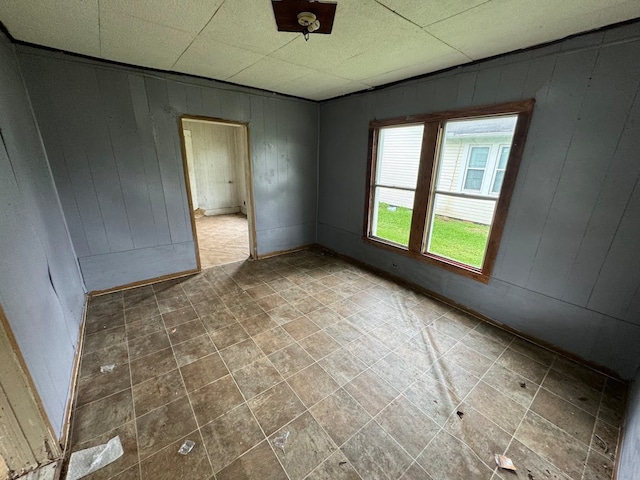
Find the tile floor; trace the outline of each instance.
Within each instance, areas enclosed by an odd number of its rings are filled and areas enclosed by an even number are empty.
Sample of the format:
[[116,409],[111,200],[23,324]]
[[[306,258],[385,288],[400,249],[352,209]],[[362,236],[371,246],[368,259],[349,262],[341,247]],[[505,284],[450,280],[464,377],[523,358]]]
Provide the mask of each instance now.
[[227,215],[203,216],[196,219],[196,228],[201,265],[202,269],[247,259],[250,253],[248,231],[248,223],[246,215],[240,214],[231,214]]
[[[311,480],[358,479],[590,480],[611,479],[627,386],[328,254],[311,250],[255,262],[240,262],[210,269],[196,276],[93,298],[90,303],[72,426],[71,451],[103,443],[119,434],[126,453],[119,460],[86,478],[97,479],[307,479]],[[518,468],[517,474],[496,470],[494,453],[506,453]],[[176,453],[185,439],[196,441],[195,449],[185,457]],[[115,364],[113,372],[100,374],[100,365]]]

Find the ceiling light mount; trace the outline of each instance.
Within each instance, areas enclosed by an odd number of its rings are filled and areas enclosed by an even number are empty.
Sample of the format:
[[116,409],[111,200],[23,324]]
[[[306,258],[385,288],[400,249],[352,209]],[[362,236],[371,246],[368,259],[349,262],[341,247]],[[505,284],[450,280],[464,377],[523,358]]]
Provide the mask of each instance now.
[[308,12],[302,12],[297,15],[298,24],[303,27],[302,32],[306,42],[309,38],[309,34],[319,29],[320,27],[320,23],[315,14]]
[[272,0],[272,5],[277,26],[278,31],[289,32],[302,33],[305,39],[308,39],[310,33],[319,34],[331,34],[335,16],[337,4],[333,1],[311,0]]

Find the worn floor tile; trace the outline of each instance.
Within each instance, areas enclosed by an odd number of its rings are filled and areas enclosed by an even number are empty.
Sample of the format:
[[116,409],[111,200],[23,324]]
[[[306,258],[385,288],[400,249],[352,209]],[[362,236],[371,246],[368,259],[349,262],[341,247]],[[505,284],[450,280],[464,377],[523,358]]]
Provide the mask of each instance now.
[[187,434],[196,430],[197,426],[189,401],[186,396],[184,396],[152,411],[136,419],[140,459],[144,459],[163,448],[171,444]]
[[173,347],[174,354],[179,367],[184,366],[217,351],[208,334],[204,334],[193,338]]
[[340,448],[342,451],[363,479],[379,480],[390,478],[399,478],[412,463],[412,459],[389,434],[382,429],[375,421],[371,421]]
[[370,415],[376,415],[392,401],[400,393],[372,371],[367,370],[356,377],[344,386],[344,389],[352,395],[363,407]]
[[305,480],[361,480],[361,478],[348,461],[342,452],[338,450],[329,457],[306,477]]
[[262,358],[239,370],[233,371],[233,376],[237,384],[244,396],[247,400],[280,383],[283,379],[282,377],[266,357]]
[[310,410],[314,417],[327,432],[338,446],[342,445],[346,441],[355,433],[367,423],[371,420],[371,416],[359,405],[357,401],[341,388],[312,407]]
[[327,458],[336,450],[336,446],[308,411],[269,437],[269,441],[273,444],[275,439],[286,432],[290,432],[283,449],[275,447],[275,451],[291,480],[301,480]]
[[545,389],[541,389],[537,395],[530,408],[531,410],[557,426],[584,444],[589,445],[595,422],[595,417],[583,410],[576,407]]
[[264,435],[249,409],[245,404],[227,412],[213,421],[201,427],[201,433],[212,463],[215,472],[218,472],[231,464],[242,454],[264,440]]
[[404,397],[400,395],[375,417],[377,422],[414,458],[418,456],[423,449],[435,435],[440,430],[440,426],[435,423]]
[[91,376],[82,377],[78,380],[77,393],[77,400],[76,407],[80,407],[86,404],[129,388],[131,387],[129,364],[120,364],[114,366],[113,370]]
[[285,377],[291,376],[309,365],[314,361],[312,357],[305,352],[303,348],[296,344],[293,344],[272,354],[268,357],[279,372]]
[[219,354],[213,352],[213,354],[203,357],[180,368],[184,381],[186,387],[189,392],[193,391],[221,378],[229,373]]
[[316,363],[315,363],[288,378],[287,382],[303,402],[307,408],[310,408],[319,401],[332,393],[340,387],[326,371]]
[[[425,451],[421,454],[417,460],[421,467],[435,479],[460,479],[489,480],[492,475],[492,470],[487,467],[474,453],[471,449],[448,433],[444,431],[437,436]],[[454,456],[451,452],[455,452]]]
[[87,441],[117,427],[125,424],[134,419],[133,408],[133,403],[131,389],[128,389],[110,396],[105,397],[76,409],[74,414],[72,432],[72,444],[78,444]]
[[246,340],[228,347],[219,351],[219,352],[227,367],[232,372],[240,369],[254,362],[265,355],[252,339],[246,339]]
[[[153,480],[163,478],[205,479],[209,478],[213,475],[213,471],[200,435],[198,431],[194,431],[155,453],[141,462],[140,466],[143,480]],[[188,455],[182,455],[177,452],[185,440],[195,441],[195,445]]]
[[194,412],[199,425],[203,425],[227,413],[245,401],[230,374],[191,393],[189,395]]
[[486,417],[497,424],[509,433],[513,434],[520,423],[526,412],[526,408],[520,404],[512,400],[487,384],[481,381],[472,391],[466,399],[465,402],[481,413]]
[[572,478],[577,480],[581,479],[584,463],[587,458],[587,447],[553,424],[535,413],[530,411],[525,417],[515,436],[521,442],[535,452],[547,459]]
[[133,385],[170,371],[178,367],[171,348],[168,348],[136,359],[131,362],[131,373]]
[[235,460],[216,475],[217,480],[248,480],[252,479],[271,480],[289,480],[269,445],[267,440],[265,440]]
[[267,330],[253,337],[254,342],[259,346],[265,355],[270,355],[275,352],[294,343],[294,341],[285,330],[278,326],[272,329]]
[[135,385],[132,390],[136,416],[140,416],[145,414],[152,410],[186,395],[187,392],[184,386],[180,372],[176,369],[168,373]]
[[323,358],[318,362],[323,369],[332,376],[335,381],[341,386],[350,381],[366,369],[368,367],[344,347],[335,351]]
[[293,419],[304,412],[305,408],[297,396],[285,382],[282,382],[277,385],[251,399],[247,402],[267,436],[274,432]]

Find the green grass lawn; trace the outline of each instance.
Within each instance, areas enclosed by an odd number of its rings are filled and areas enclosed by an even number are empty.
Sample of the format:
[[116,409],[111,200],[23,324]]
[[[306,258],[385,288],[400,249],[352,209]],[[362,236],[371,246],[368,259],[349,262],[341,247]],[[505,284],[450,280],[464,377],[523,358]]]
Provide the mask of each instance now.
[[[489,227],[471,222],[453,219],[436,215],[432,231],[431,243],[429,252],[452,259],[465,264],[476,267],[481,267],[489,233]],[[408,245],[412,209],[397,206],[395,211],[389,210],[387,204],[381,203],[379,207],[377,232],[376,236],[406,246]]]

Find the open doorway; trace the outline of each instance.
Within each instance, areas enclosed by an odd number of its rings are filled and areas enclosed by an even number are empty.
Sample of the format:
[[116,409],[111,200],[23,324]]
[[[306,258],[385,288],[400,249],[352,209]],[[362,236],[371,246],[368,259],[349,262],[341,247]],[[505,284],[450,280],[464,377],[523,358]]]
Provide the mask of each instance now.
[[199,117],[183,116],[180,122],[184,156],[192,222],[194,229],[200,268],[207,268],[255,257],[254,230],[251,179],[248,145],[248,128],[246,124],[235,123]]

